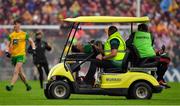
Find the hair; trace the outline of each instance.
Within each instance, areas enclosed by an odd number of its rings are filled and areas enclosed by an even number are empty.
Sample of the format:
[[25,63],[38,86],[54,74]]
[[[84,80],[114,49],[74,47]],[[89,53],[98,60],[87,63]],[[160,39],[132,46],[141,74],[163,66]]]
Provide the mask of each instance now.
[[95,40],[92,40],[88,43],[92,44],[95,43]]
[[41,35],[41,32],[37,32],[36,31],[35,36]]
[[14,25],[18,23],[21,24],[21,21],[19,20],[15,20],[14,23]]
[[148,30],[148,26],[147,25],[143,23],[144,24],[139,24],[138,27],[138,31],[142,31],[147,32]]
[[77,47],[76,45],[72,45],[71,52],[75,52],[76,53],[80,52],[80,51]]
[[110,26],[108,30],[108,34],[109,36],[118,31],[117,27],[113,26]]

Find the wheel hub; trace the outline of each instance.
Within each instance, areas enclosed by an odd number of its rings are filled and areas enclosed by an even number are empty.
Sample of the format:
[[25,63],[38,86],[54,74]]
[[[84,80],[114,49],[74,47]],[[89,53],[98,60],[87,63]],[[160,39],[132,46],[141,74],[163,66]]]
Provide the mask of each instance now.
[[138,87],[136,91],[136,95],[140,98],[146,98],[148,94],[148,92],[147,88],[143,87]]
[[59,85],[55,87],[54,92],[56,96],[60,97],[64,96],[66,92],[66,88],[64,86],[60,85]]

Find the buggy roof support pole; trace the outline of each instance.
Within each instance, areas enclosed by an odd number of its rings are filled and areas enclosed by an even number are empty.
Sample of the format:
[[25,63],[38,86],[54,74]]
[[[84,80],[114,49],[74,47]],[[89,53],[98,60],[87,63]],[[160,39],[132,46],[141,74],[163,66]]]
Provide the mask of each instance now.
[[137,6],[136,11],[136,17],[140,17],[141,15],[141,0],[136,0],[137,5],[136,8]]
[[59,63],[60,62],[62,62],[62,60],[65,50],[66,47],[70,38],[70,36],[72,32],[73,26],[74,28],[75,23],[74,22],[71,26],[71,28],[67,39],[65,44],[61,55]]
[[71,47],[75,36],[78,29],[80,23],[77,23],[76,28],[73,35],[72,40],[70,42],[68,50],[66,54],[64,64],[66,60],[66,57],[69,53]]
[[74,70],[84,63],[91,58],[94,54],[93,52],[92,54],[91,54],[80,63],[78,64],[74,67],[73,67],[72,71],[74,72]]
[[133,23],[131,23],[131,33],[133,33]]

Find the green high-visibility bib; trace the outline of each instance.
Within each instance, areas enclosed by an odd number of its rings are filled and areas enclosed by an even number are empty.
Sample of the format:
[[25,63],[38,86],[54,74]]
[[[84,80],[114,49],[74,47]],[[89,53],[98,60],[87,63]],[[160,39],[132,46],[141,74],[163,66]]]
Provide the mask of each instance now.
[[111,46],[110,41],[115,38],[115,39],[119,40],[120,44],[118,48],[118,52],[116,56],[108,60],[123,60],[123,59],[125,55],[126,46],[125,42],[121,36],[119,32],[116,32],[111,35],[110,36],[107,40],[104,45],[104,50],[105,56],[110,54],[111,52]]
[[154,50],[152,45],[152,41],[151,34],[147,32],[137,31],[136,33],[135,31],[134,41],[133,39],[133,44],[136,48],[140,57],[141,58],[152,57],[156,55],[156,54]]

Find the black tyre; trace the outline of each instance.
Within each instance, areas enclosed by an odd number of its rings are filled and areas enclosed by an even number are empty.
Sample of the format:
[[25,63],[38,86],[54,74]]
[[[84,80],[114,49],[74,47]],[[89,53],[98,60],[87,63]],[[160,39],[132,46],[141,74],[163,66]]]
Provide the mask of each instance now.
[[68,99],[70,96],[70,88],[67,82],[61,81],[56,81],[58,82],[55,82],[51,85],[50,90],[50,95],[51,95],[53,99]]
[[129,93],[127,96],[126,94],[126,99],[132,99],[132,97]]
[[53,82],[50,82],[46,85],[46,89],[44,89],[44,94],[47,99],[53,99],[53,98],[50,93],[50,87]]
[[129,95],[125,97],[128,99],[151,99],[152,95],[152,89],[150,85],[144,82],[138,82],[136,83],[130,88]]

